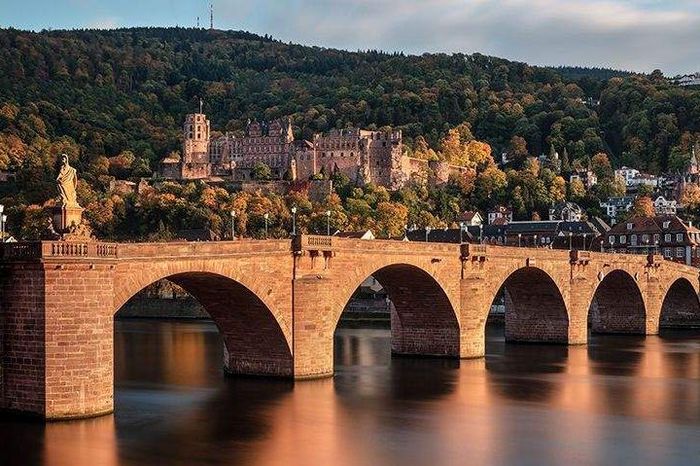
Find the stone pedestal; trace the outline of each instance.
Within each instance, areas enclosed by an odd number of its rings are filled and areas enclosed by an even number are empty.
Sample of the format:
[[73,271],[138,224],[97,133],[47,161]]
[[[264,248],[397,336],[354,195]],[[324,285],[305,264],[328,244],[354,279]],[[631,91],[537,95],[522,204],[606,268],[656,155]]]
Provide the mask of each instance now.
[[81,206],[73,207],[61,206],[55,208],[53,216],[53,223],[56,231],[61,234],[67,233],[72,227],[75,228],[82,224],[82,214],[84,210]]

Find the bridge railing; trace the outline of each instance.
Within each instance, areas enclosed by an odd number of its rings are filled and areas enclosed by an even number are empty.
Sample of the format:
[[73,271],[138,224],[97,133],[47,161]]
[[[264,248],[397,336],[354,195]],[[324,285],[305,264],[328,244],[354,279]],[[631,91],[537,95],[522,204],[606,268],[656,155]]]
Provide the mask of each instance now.
[[26,260],[48,258],[90,258],[94,259],[105,258],[118,258],[118,245],[114,243],[90,242],[62,241],[36,241],[33,242],[5,243],[1,245],[1,250],[0,257],[5,260]]

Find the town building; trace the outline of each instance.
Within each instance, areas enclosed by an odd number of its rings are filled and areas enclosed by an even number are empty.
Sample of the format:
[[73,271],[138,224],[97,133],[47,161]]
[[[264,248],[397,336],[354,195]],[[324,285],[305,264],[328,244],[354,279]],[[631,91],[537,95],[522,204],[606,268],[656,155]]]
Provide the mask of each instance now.
[[506,224],[513,221],[513,212],[511,208],[499,205],[493,209],[487,212],[488,225],[494,225],[492,224],[501,225]]
[[624,196],[622,197],[612,197],[605,201],[600,203],[601,208],[605,209],[607,217],[610,219],[612,224],[616,223],[619,215],[628,212],[634,203],[635,198],[632,196]]
[[558,249],[590,249],[608,227],[601,219],[599,224],[587,221],[535,221],[513,222],[506,224],[475,225],[467,226],[460,232],[460,228],[444,229],[414,229],[406,232],[406,239],[410,241],[456,243],[460,242],[469,243],[499,245],[517,247],[532,247]]
[[626,186],[630,186],[631,180],[640,175],[640,171],[636,169],[625,166],[615,170],[615,176],[620,178],[624,180]]
[[465,211],[459,216],[457,220],[465,225],[470,226],[478,226],[483,224],[484,220],[480,213],[476,211]]
[[569,180],[570,183],[576,180],[582,182],[585,187],[589,189],[596,185],[598,181],[597,177],[593,171],[589,169],[584,170],[580,170],[575,172],[570,175]]
[[558,221],[577,222],[582,221],[585,216],[585,212],[583,210],[578,204],[571,202],[560,202],[549,209],[549,221]]
[[676,215],[678,208],[678,202],[674,199],[668,199],[662,195],[658,195],[653,201],[655,212],[658,215]]
[[700,266],[700,230],[684,222],[678,217],[674,215],[661,215],[653,217],[635,217],[614,226],[601,238],[600,249],[607,252],[646,254],[655,253],[662,254],[666,259],[695,266]]
[[697,154],[700,149],[699,145],[697,144],[691,149],[691,156],[688,165],[683,173],[677,174],[672,185],[672,196],[676,201],[680,202],[684,191],[687,186],[693,184],[700,184],[700,165],[698,161]]
[[646,186],[654,190],[659,186],[659,178],[654,175],[641,173],[636,176],[630,179],[625,185],[632,191],[638,190],[642,186]]
[[376,239],[374,233],[370,230],[364,230],[362,231],[337,231],[334,236],[342,238],[351,239],[372,240]]

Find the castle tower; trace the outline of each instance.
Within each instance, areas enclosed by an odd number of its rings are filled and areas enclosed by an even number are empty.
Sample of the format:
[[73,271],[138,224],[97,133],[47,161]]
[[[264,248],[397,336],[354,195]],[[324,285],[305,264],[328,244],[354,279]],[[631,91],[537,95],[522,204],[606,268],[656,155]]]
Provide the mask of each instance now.
[[201,102],[200,105],[200,113],[188,114],[185,119],[183,127],[183,145],[181,163],[181,176],[183,179],[206,178],[211,174],[209,156],[210,134],[210,123],[205,114],[201,113]]

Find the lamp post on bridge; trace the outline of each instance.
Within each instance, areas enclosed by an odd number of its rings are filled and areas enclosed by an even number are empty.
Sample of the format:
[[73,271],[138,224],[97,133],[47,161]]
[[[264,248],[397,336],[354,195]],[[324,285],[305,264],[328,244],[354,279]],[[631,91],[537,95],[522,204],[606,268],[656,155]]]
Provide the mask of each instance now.
[[269,238],[268,237],[268,225],[269,213],[265,213],[264,215],[265,227],[265,239]]
[[428,242],[429,238],[428,239],[429,235],[431,228],[432,227],[426,226],[425,231],[425,241]]
[[296,219],[297,207],[295,206],[294,205],[291,209],[293,225],[292,226],[292,236],[296,236]]
[[518,247],[521,247],[521,242],[522,234],[520,233],[518,233]]
[[5,242],[5,222],[7,218],[7,217],[4,213],[4,205],[0,204],[0,242]]
[[538,247],[537,236],[535,233],[534,238],[534,247],[536,248]]
[[330,223],[331,211],[329,210],[328,209],[325,213],[327,220],[327,236],[330,236]]
[[231,222],[231,236],[232,240],[235,240],[236,239],[235,232],[235,223],[236,211],[232,209],[230,212]]
[[464,243],[463,242],[463,238],[464,222],[460,222],[459,225],[460,228],[459,237],[460,244]]
[[583,249],[587,251],[587,245],[586,243],[587,233],[583,233]]
[[483,244],[483,224],[480,224],[479,227],[480,232],[479,233],[480,236],[479,239],[480,244]]
[[569,250],[571,250],[573,249],[572,244],[573,231],[572,233],[570,230],[569,235]]

